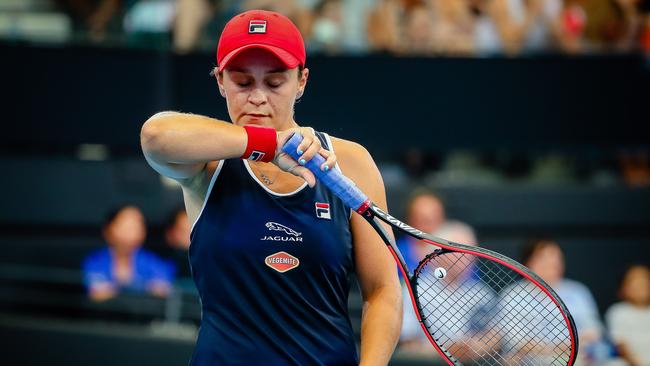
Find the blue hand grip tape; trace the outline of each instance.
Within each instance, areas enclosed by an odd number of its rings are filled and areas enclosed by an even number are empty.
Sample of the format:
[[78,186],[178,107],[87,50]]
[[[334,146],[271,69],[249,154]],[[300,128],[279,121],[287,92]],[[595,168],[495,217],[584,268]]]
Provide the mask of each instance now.
[[[320,181],[345,203],[347,206],[356,211],[368,198],[350,179],[346,177],[338,170],[331,166],[329,171],[320,170],[321,165],[326,161],[319,153],[304,165],[316,176],[316,178]],[[281,149],[296,161],[302,156],[297,153],[298,147],[303,138],[300,134],[295,133],[285,144]]]

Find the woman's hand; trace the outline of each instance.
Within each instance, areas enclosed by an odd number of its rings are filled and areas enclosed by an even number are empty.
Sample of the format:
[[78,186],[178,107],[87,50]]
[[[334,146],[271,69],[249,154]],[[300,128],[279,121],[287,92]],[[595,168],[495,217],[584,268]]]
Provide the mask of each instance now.
[[[326,171],[333,168],[336,163],[336,155],[333,153],[323,148],[320,141],[312,128],[304,127],[299,127],[277,132],[277,149],[273,163],[283,170],[303,178],[308,183],[310,187],[315,187],[316,179],[312,172],[303,166],[317,154],[319,154],[327,160],[320,166],[321,170]],[[298,133],[302,135],[303,139],[298,148],[298,152],[301,156],[297,161],[287,154],[282,151],[282,148],[287,141],[294,133]]]

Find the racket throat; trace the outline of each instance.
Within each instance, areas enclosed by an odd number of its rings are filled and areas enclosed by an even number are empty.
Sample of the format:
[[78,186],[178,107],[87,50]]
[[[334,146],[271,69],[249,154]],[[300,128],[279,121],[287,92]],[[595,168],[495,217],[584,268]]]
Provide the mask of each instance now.
[[357,213],[365,217],[367,212],[369,212],[369,210],[372,204],[370,200],[368,199],[364,201],[356,210]]

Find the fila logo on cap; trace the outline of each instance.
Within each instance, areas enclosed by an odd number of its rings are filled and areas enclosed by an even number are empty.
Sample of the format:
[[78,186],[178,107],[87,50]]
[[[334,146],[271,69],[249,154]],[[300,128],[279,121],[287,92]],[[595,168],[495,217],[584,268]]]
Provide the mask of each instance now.
[[331,220],[330,207],[331,206],[327,203],[323,203],[317,202],[315,204],[316,215],[318,218]]
[[264,34],[266,33],[267,25],[267,21],[265,20],[250,20],[249,23],[248,33],[251,34],[257,33]]

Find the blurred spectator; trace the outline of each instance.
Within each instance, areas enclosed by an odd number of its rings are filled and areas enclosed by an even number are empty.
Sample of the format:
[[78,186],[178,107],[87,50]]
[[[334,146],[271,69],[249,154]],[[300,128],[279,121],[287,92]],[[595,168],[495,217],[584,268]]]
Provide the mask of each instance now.
[[[454,266],[460,259],[461,254],[451,254],[442,255],[435,264],[447,269],[445,285],[437,281],[433,281],[432,285],[441,284],[437,295],[442,299],[453,298],[453,294],[456,289],[451,285],[462,286],[466,301],[455,310],[446,315],[455,320],[449,323],[450,328],[443,332],[450,335],[455,334],[463,339],[456,338],[456,342],[448,343],[447,347],[453,348],[453,353],[465,357],[462,361],[469,362],[475,357],[480,357],[476,352],[472,351],[472,341],[468,334],[485,331],[486,322],[481,320],[485,315],[484,308],[496,298],[493,290],[474,278],[473,266],[469,265],[462,267]],[[403,290],[404,308],[404,316],[400,341],[400,352],[429,357],[437,357],[436,352],[423,332],[413,309],[406,287],[404,285]],[[477,241],[473,229],[467,224],[457,221],[445,221],[432,235],[466,245],[477,246]],[[471,330],[469,328],[463,329],[463,327],[477,327]],[[430,249],[435,247],[428,245]]]
[[400,55],[415,55],[422,56],[431,55],[435,52],[434,43],[434,19],[432,9],[427,3],[421,0],[380,0],[368,17],[367,29],[369,46],[373,51],[382,51]]
[[650,322],[650,268],[645,265],[635,265],[629,267],[626,271],[619,289],[619,296],[622,301],[611,306],[606,313],[605,317],[610,333],[616,344],[622,358],[626,360],[630,366],[646,366],[650,365]]
[[280,13],[290,18],[299,30],[305,39],[311,38],[311,28],[313,21],[313,15],[310,9],[314,6],[311,1],[303,0],[247,0],[242,2],[241,11],[246,11],[256,9],[268,10]]
[[641,150],[636,151],[625,151],[619,154],[619,161],[623,178],[626,184],[632,187],[645,187],[650,186],[650,157],[647,151]]
[[341,49],[343,41],[344,30],[342,8],[342,0],[321,0],[314,10],[314,19],[311,31],[311,35],[307,42],[309,49],[313,51],[323,51],[326,53],[338,53]]
[[399,0],[378,0],[376,7],[372,9],[368,17],[367,24],[367,37],[370,49],[374,51],[383,52],[396,52],[400,48],[402,7]]
[[434,22],[432,10],[425,3],[418,1],[412,1],[405,7],[404,14],[402,39],[400,43],[400,53],[408,55],[416,55],[423,56],[432,55],[434,51]]
[[173,48],[175,52],[182,54],[190,52],[197,46],[203,30],[206,25],[215,13],[217,6],[213,0],[177,0],[176,5],[176,16],[174,21],[173,40]]
[[576,53],[581,51],[583,47],[583,39],[586,22],[586,13],[582,6],[582,0],[564,0],[560,16],[551,21],[553,32],[558,48],[569,53]]
[[177,209],[167,218],[164,231],[166,246],[163,256],[172,259],[176,266],[177,270],[177,277],[182,278],[187,278],[191,277],[190,264],[189,266],[188,252],[190,244],[190,236],[191,226],[185,210],[182,206]]
[[[60,9],[69,15],[73,22],[74,27],[79,30],[88,31],[91,40],[98,41],[104,41],[108,33],[109,26],[121,12],[122,5],[122,0],[98,0],[94,1],[82,0],[54,0]],[[116,22],[117,26],[119,30],[119,23]]]
[[176,14],[176,1],[172,0],[138,0],[130,5],[126,10],[123,22],[123,27],[127,43],[137,46],[151,47],[163,49],[168,49],[170,46],[170,35],[173,29],[174,21]]
[[650,34],[650,26],[648,13],[650,12],[650,1],[646,0],[590,0],[583,3],[587,16],[587,22],[585,30],[586,36],[594,47],[606,50],[616,50],[627,51],[639,49],[647,50]]
[[639,7],[641,11],[642,21],[641,25],[640,38],[640,42],[642,50],[647,54],[650,55],[650,0],[643,0]]
[[347,52],[355,54],[364,53],[368,51],[367,27],[368,17],[371,10],[378,0],[342,0],[342,19],[344,35],[342,40],[344,49]]
[[492,55],[504,53],[510,55],[515,55],[522,52],[533,53],[549,51],[553,43],[553,22],[561,18],[562,6],[562,0],[474,0],[473,7],[478,15],[475,37],[477,53],[485,55]]
[[593,47],[606,49],[611,46],[615,45],[618,40],[622,38],[624,26],[624,20],[616,1],[618,0],[590,0],[583,3],[587,16],[587,21],[585,29],[585,35],[587,39]]
[[648,19],[649,5],[647,0],[615,0],[622,22],[622,33],[620,38],[617,43],[617,48],[625,51],[636,50],[642,47],[643,38],[647,36],[648,28]]
[[[407,219],[406,223],[415,228],[427,233],[432,233],[436,231],[445,220],[445,212],[444,205],[441,199],[432,192],[422,188],[414,190],[407,202],[406,213]],[[420,242],[409,236],[398,239],[397,244],[409,268],[415,268],[420,260],[427,254],[433,251],[434,247],[428,244]]]
[[468,0],[429,0],[433,9],[434,16],[433,25],[433,44],[434,50],[437,54],[454,55],[466,55],[474,53],[474,17]]
[[86,257],[83,263],[85,282],[89,296],[92,300],[101,301],[109,299],[123,291],[139,293],[148,293],[158,296],[165,296],[169,293],[174,277],[174,269],[172,265],[162,260],[152,253],[142,248],[146,234],[145,219],[138,207],[127,205],[110,212],[105,221],[102,233],[107,246],[92,253]]
[[553,288],[564,302],[575,321],[580,342],[580,356],[585,364],[597,363],[608,359],[611,353],[611,349],[604,337],[604,328],[600,320],[597,307],[592,295],[588,288],[580,282],[564,278],[565,265],[563,253],[558,243],[549,239],[535,239],[529,241],[525,247],[521,261]]

